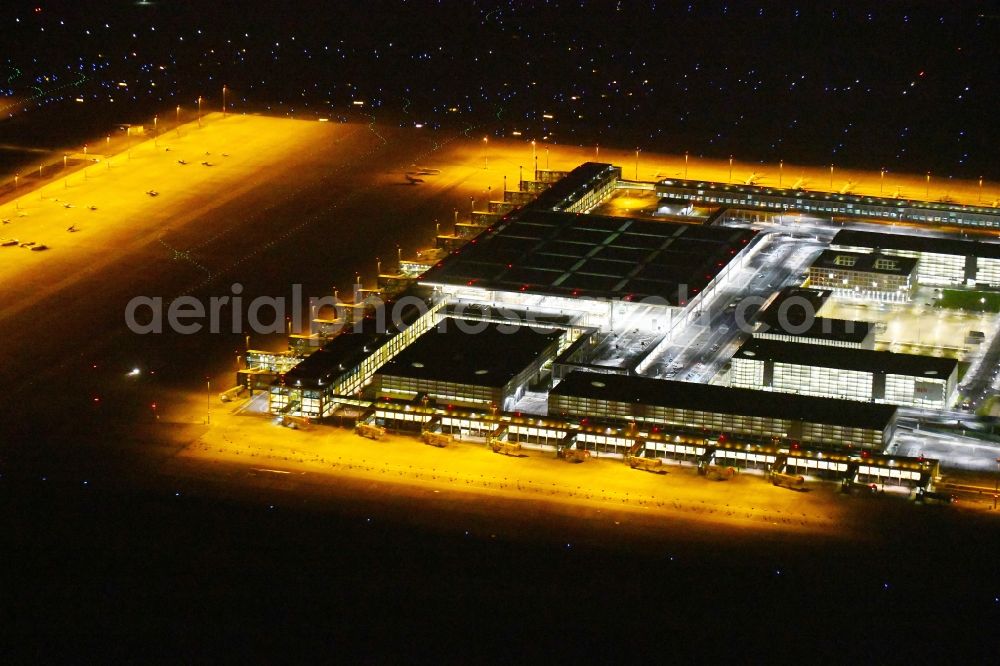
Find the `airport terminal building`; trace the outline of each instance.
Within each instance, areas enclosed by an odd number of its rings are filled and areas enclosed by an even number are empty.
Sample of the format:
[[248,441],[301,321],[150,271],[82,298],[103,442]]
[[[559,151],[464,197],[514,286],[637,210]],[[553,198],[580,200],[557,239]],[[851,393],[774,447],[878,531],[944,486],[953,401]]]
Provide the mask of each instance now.
[[801,443],[823,449],[860,448],[881,452],[891,442],[895,429],[897,410],[896,406],[801,395],[777,395],[767,391],[632,376],[606,375],[578,371],[570,374],[550,391],[548,401],[549,417],[556,416],[624,423],[630,422],[709,437],[724,435],[734,440],[786,444]]
[[268,409],[271,414],[313,418],[330,416],[345,398],[356,398],[361,390],[369,384],[376,370],[394,357],[436,324],[436,314],[444,304],[419,299],[411,293],[412,302],[396,301],[404,307],[395,307],[391,301],[386,308],[396,316],[382,319],[364,319],[354,331],[342,333],[280,376],[270,387]]
[[823,345],[859,349],[874,349],[876,327],[870,322],[816,316],[833,291],[795,287],[787,287],[767,301],[757,315],[753,334],[755,338],[814,345]]
[[908,235],[844,229],[838,232],[831,243],[831,248],[839,251],[878,254],[918,260],[917,279],[920,284],[944,286],[983,285],[993,287],[1000,287],[1000,243],[996,243],[933,237],[925,235]]
[[[640,375],[688,324],[696,324],[705,304],[742,277],[762,238],[755,230],[721,225],[699,225],[585,213],[620,185],[620,170],[608,164],[586,163],[489,224],[480,233],[429,266],[403,298],[419,294],[425,306],[404,317],[403,325],[381,329],[366,319],[360,331],[341,334],[285,373],[270,387],[270,413],[323,418],[342,405],[372,401],[426,407],[432,404],[484,412],[513,411],[534,385],[551,419],[639,422],[692,437],[724,434],[759,443],[803,443],[821,449],[884,449],[894,434],[897,404],[924,406],[946,403],[954,390],[954,365],[932,374],[886,362],[864,369],[840,361],[807,363],[802,358],[866,354],[866,362],[900,356],[871,351],[875,328],[869,323],[814,317],[825,300],[839,291],[877,291],[887,299],[904,298],[912,286],[916,258],[830,251],[831,267],[818,262],[814,269],[842,271],[828,287],[785,290],[764,307],[756,323],[757,342],[798,349],[799,364],[770,359],[769,369],[744,363],[747,353],[733,360],[734,387],[646,378]],[[802,296],[812,317],[781,318],[794,296]],[[802,388],[802,372],[828,373],[815,395]],[[851,390],[845,393],[838,384],[850,376]],[[837,258],[853,257],[851,266]]]
[[932,226],[943,225],[989,229],[1000,229],[1000,211],[995,207],[919,200],[806,190],[793,187],[786,188],[677,179],[665,179],[655,185],[656,194],[663,200],[691,204],[711,204],[725,207],[751,209],[777,214],[807,213],[835,217],[866,218],[891,222],[896,221]]
[[810,267],[808,273],[808,284],[812,287],[831,290],[838,295],[858,298],[902,302],[909,300],[916,283],[917,258],[832,250],[826,250],[820,254]]
[[785,343],[778,341],[752,338],[741,346],[732,359],[730,382],[734,387],[763,389],[769,391],[889,404],[918,408],[947,409],[954,396],[957,383],[957,363],[955,359],[880,351]]
[[701,303],[715,294],[742,266],[756,232],[742,229],[663,223],[619,217],[572,214],[530,209],[515,214],[470,242],[423,277],[421,284],[434,288],[437,298],[502,307],[578,315],[580,325],[608,331],[631,327],[667,335],[679,324],[694,318]]
[[423,334],[401,353],[380,368],[374,379],[376,397],[421,401],[425,399],[438,403],[485,409],[510,410],[530,385],[540,380],[543,366],[552,363],[565,333],[559,330],[448,318],[443,318],[436,327]]

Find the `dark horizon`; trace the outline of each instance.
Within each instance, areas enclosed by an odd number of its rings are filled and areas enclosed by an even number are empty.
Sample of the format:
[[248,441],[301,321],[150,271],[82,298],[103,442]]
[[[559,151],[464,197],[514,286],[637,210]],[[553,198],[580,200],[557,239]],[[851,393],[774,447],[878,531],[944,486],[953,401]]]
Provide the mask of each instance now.
[[[992,72],[1000,17],[996,2],[979,2],[857,5],[699,2],[623,7],[614,3],[553,3],[542,6],[478,3],[430,4],[386,2],[314,6],[292,12],[270,2],[222,3],[195,7],[166,3],[104,2],[102,10],[69,3],[23,3],[0,10],[0,24],[15,46],[3,61],[2,91],[30,96],[46,91],[27,105],[43,123],[0,122],[0,141],[51,145],[53,126],[71,143],[111,126],[192,105],[200,94],[213,109],[221,103],[221,85],[229,85],[231,110],[306,117],[372,114],[382,122],[463,128],[509,136],[511,131],[561,144],[605,146],[718,158],[839,166],[964,178],[1000,178],[991,148],[999,138],[992,117],[998,99]],[[364,108],[351,107],[355,98],[367,101]]]

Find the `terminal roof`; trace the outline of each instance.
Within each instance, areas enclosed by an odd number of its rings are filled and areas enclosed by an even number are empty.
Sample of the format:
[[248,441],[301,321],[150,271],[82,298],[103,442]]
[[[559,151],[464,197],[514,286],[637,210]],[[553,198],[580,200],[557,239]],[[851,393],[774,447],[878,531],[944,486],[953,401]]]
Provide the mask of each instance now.
[[740,347],[733,358],[744,358],[807,366],[812,366],[877,373],[902,375],[940,379],[947,379],[957,368],[957,360],[948,358],[841,347],[784,342],[759,338],[751,338]]
[[761,310],[761,314],[777,313],[784,305],[787,316],[803,317],[807,309],[814,316],[816,315],[832,294],[832,290],[791,286],[784,288],[772,297]]
[[812,264],[811,268],[852,271],[891,275],[907,276],[912,274],[917,264],[917,259],[909,257],[893,256],[886,255],[833,250],[824,250]]
[[569,203],[576,201],[582,194],[596,186],[600,181],[620,174],[620,168],[607,163],[587,162],[575,168],[544,191],[532,202],[526,207],[531,209],[556,211],[561,210]]
[[377,374],[436,381],[496,387],[502,387],[549,349],[554,352],[563,332],[553,329],[444,318],[439,325],[424,334],[382,367]]
[[893,423],[897,408],[891,405],[799,395],[625,375],[609,375],[576,371],[571,373],[551,390],[550,395],[569,396],[742,416],[753,416],[800,421],[847,427],[859,427],[881,430]]
[[769,197],[786,201],[792,209],[806,201],[818,203],[825,201],[840,202],[849,205],[867,204],[900,210],[939,211],[938,215],[944,214],[943,218],[953,217],[956,212],[993,216],[997,215],[997,207],[985,205],[969,205],[957,203],[888,197],[787,188],[780,188],[764,185],[751,185],[680,179],[671,178],[659,181],[656,187],[659,192],[671,190],[682,191],[712,192],[718,194],[737,193],[749,198],[758,198]]
[[757,320],[762,326],[761,332],[807,338],[825,339],[860,344],[866,339],[874,326],[871,322],[819,317],[818,313],[832,292],[828,290],[794,287],[788,287],[779,292],[760,312]]
[[995,243],[918,235],[898,234],[844,229],[837,233],[832,242],[833,246],[870,248],[874,250],[895,250],[971,256],[1000,259],[1000,243]]
[[564,297],[603,298],[636,301],[654,297],[674,306],[682,306],[701,292],[752,239],[757,232],[743,229],[676,224],[617,217],[564,213],[527,209],[516,213],[462,248],[425,276],[425,283],[477,287],[502,291],[539,293]]
[[[369,316],[347,328],[320,349],[309,356],[285,374],[284,385],[315,389],[323,388],[335,383],[341,376],[354,370],[362,361],[425,313],[430,306],[429,301],[420,299],[423,289],[413,289],[402,294],[399,300],[387,303],[385,307],[388,312],[396,311],[396,316]],[[401,300],[404,295],[410,297],[410,301]],[[381,321],[381,319],[395,319],[395,321]],[[350,303],[342,307],[351,307]]]

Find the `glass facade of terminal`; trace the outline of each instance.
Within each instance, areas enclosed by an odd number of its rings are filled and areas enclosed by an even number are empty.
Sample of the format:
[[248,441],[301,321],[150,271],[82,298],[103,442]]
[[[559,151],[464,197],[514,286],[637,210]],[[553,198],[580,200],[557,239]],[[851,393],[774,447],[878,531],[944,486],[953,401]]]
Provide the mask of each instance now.
[[758,338],[793,343],[822,345],[827,346],[862,349],[874,349],[875,328],[871,327],[869,334],[861,341],[846,340],[833,337],[812,337],[801,335],[791,335],[784,333],[760,330],[764,327],[759,327],[753,333],[753,337]]
[[[916,278],[918,283],[935,286],[960,286],[972,283],[995,287],[1000,286],[1000,259],[993,257],[980,257],[964,254],[921,251],[888,247],[880,247],[879,252],[886,255],[913,258],[918,259]],[[869,253],[875,248],[853,245],[833,244],[832,250]],[[974,246],[975,242],[968,245]]]
[[770,375],[766,365],[772,362],[761,359],[736,356],[732,359],[730,382],[733,387],[771,390],[780,392],[881,403],[920,408],[947,409],[956,388],[956,376],[954,372],[948,377],[885,373],[884,380],[873,371],[864,371],[778,362],[774,362]]
[[678,181],[663,181],[656,186],[656,193],[662,198],[686,202],[700,202],[789,213],[802,212],[931,224],[946,224],[982,228],[1000,229],[1000,215],[995,208],[939,203],[821,192],[810,192],[704,182]]
[[714,411],[708,405],[703,409],[685,409],[653,405],[647,405],[577,396],[549,394],[549,413],[583,416],[602,419],[633,420],[639,423],[666,428],[673,428],[715,435],[721,434],[767,441],[797,441],[820,447],[857,447],[882,451],[891,440],[895,423],[891,423],[883,430],[759,416],[740,415]]
[[464,406],[487,407],[491,405],[503,405],[504,399],[505,387],[493,387],[471,384],[462,384],[453,382],[388,375],[379,375],[376,379],[376,385],[379,397],[410,399],[422,394],[439,402]]
[[[872,401],[872,374],[868,372],[789,364],[774,362],[772,390],[826,397],[837,397],[865,401]],[[742,366],[745,359],[734,359],[734,365]]]
[[830,289],[839,295],[874,300],[901,302],[910,299],[913,286],[909,275],[852,270],[849,266],[840,267],[818,266],[809,267],[809,287]]
[[410,325],[390,338],[364,358],[357,366],[347,369],[332,382],[324,386],[297,387],[281,384],[272,386],[269,395],[269,413],[315,418],[329,416],[339,403],[336,398],[340,396],[353,396],[372,380],[374,372],[420,336],[434,326],[437,312],[446,304],[441,300],[433,305]]

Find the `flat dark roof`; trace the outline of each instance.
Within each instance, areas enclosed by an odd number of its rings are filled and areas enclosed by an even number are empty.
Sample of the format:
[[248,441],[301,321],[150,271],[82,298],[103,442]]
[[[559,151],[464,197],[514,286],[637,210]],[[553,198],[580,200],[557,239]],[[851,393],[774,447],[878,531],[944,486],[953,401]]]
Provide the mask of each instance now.
[[[348,325],[343,332],[287,372],[284,377],[285,385],[305,388],[322,388],[333,384],[341,375],[352,370],[377,349],[402,330],[390,322],[381,327],[377,319],[365,317],[358,326]],[[429,300],[424,299],[427,307],[421,308],[415,302],[400,309],[398,319],[404,330],[426,311],[430,304]],[[423,288],[413,288],[399,295],[399,299],[404,296],[424,298],[427,290]],[[386,304],[387,311],[392,312],[393,300]]]
[[[918,262],[916,258],[835,250],[829,249],[822,252],[813,263],[811,268],[827,268],[833,270],[842,270],[904,276],[912,274]],[[877,262],[881,259],[889,261],[892,265],[891,267],[878,267]],[[853,258],[854,264],[848,265],[839,262],[847,258]]]
[[957,367],[956,359],[871,350],[798,343],[790,343],[759,338],[750,338],[738,349],[732,358],[748,358],[800,365],[913,376],[940,379],[946,379]]
[[600,374],[576,371],[571,373],[550,391],[550,395],[569,396],[744,416],[753,416],[809,422],[848,427],[859,427],[882,430],[892,423],[897,410],[895,406],[865,402],[817,397],[634,376]]
[[862,344],[874,327],[870,322],[820,317],[815,318],[805,329],[801,328],[801,324],[791,324],[787,326],[782,324],[779,317],[776,315],[760,318],[759,322],[764,325],[760,333],[778,334],[796,337],[828,340]]
[[762,332],[807,338],[825,339],[860,344],[867,338],[875,325],[869,322],[821,317],[816,316],[831,294],[831,290],[796,287],[787,287],[779,292],[759,313],[757,321],[764,326]]
[[678,224],[609,216],[588,215],[524,209],[513,214],[454,253],[423,277],[425,282],[477,287],[513,292],[522,291],[572,297],[635,300],[657,296],[672,305],[683,305],[703,290],[750,241],[757,233],[746,229]]
[[837,246],[870,248],[874,250],[897,250],[969,256],[1000,259],[1000,243],[992,243],[979,241],[943,238],[939,238],[925,235],[911,235],[843,229],[836,234],[831,244]]
[[284,383],[289,386],[318,389],[333,384],[339,376],[357,366],[372,352],[391,337],[387,335],[381,336],[370,334],[353,332],[340,334],[322,348],[309,356],[285,374]]
[[439,326],[425,333],[380,369],[377,374],[384,375],[496,387],[502,387],[560,339],[562,331],[551,329],[445,318]]
[[832,294],[833,290],[790,286],[782,289],[769,300],[761,310],[761,314],[776,314],[785,303],[789,303],[786,312],[789,316],[804,316],[804,308],[811,308],[811,313],[814,318]]
[[578,166],[541,193],[535,200],[528,204],[525,208],[541,210],[559,210],[569,202],[573,201],[587,190],[592,188],[602,180],[620,175],[620,169],[608,163],[587,162]]
[[440,311],[443,316],[469,320],[480,320],[529,324],[538,327],[558,329],[565,329],[570,327],[576,319],[576,315],[545,312],[533,312],[527,307],[494,307],[486,304],[460,302],[445,305]]

